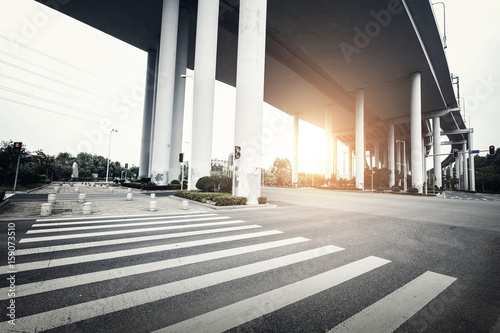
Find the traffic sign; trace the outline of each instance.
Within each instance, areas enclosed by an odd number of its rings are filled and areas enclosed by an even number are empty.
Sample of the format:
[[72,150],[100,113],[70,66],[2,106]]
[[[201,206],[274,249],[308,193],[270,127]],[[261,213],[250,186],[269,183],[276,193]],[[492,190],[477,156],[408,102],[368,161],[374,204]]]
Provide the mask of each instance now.
[[472,154],[476,154],[480,153],[480,150],[471,150],[470,153]]

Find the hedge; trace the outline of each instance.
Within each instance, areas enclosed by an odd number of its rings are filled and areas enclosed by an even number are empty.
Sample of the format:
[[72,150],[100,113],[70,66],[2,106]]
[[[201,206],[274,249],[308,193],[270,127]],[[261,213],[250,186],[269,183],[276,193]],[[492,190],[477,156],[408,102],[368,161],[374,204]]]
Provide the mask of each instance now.
[[4,199],[5,195],[5,190],[0,190],[0,201],[2,201]]
[[391,187],[391,189],[393,192],[397,192],[396,193],[401,191],[400,187],[396,186],[392,186],[394,187]]
[[196,201],[204,203],[208,201],[212,201],[218,206],[246,205],[247,201],[247,197],[239,197],[241,196],[234,197],[230,194],[226,193],[203,192],[194,190],[196,191],[178,191],[174,193],[174,196]]
[[267,204],[267,196],[259,196],[258,199],[258,203],[261,204]]
[[151,183],[142,184],[136,183],[125,183],[120,185],[124,186],[122,187],[127,187],[144,190],[180,190],[180,184],[159,185],[155,185]]
[[418,189],[414,187],[413,187],[409,189],[408,188],[408,192],[412,194],[416,194],[418,193]]

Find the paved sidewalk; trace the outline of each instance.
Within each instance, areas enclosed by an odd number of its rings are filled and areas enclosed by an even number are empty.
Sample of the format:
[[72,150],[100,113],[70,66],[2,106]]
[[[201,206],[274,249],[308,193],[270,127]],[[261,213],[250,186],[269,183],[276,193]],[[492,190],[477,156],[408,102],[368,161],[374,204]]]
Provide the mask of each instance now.
[[[127,201],[126,198],[129,189],[121,187],[89,186],[82,183],[75,183],[73,187],[68,184],[64,184],[60,186],[48,186],[31,192],[31,194],[48,194],[53,194],[57,191],[53,188],[58,188],[56,196],[56,202],[53,208],[52,215],[46,218],[53,218],[60,217],[64,218],[71,217],[106,216],[123,215],[134,215],[141,214],[148,215],[187,211],[182,209],[182,201],[178,199],[165,196],[157,197],[153,200],[157,202],[157,210],[153,212],[148,211],[152,200],[148,195],[142,194],[140,190],[135,189],[131,189],[132,197],[132,201]],[[17,202],[12,202],[0,209],[0,221],[25,219],[44,218],[40,216],[41,210],[41,205],[46,202],[35,201]],[[92,202],[92,215],[83,215],[83,203],[79,203],[77,193],[84,193],[94,195],[94,199],[88,199],[87,202]],[[189,201],[188,211],[198,211],[207,210],[204,206]],[[113,188],[113,193],[111,193],[111,188]],[[67,195],[72,193],[75,195]]]

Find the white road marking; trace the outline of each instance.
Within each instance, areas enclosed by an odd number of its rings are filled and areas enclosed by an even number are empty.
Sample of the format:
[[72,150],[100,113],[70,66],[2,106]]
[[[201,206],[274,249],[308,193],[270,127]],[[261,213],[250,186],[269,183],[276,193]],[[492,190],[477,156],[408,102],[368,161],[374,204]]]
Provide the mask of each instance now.
[[[310,250],[260,262],[178,281],[144,289],[66,307],[16,319],[16,329],[23,331],[39,332],[103,315],[164,299],[241,278],[272,270],[344,250],[334,246],[326,246],[326,247]],[[7,322],[2,322],[0,326],[2,330],[10,327]]]
[[243,223],[246,221],[238,220],[232,220],[234,221],[217,222],[213,222],[193,224],[173,226],[142,228],[138,229],[138,228],[122,230],[104,231],[97,232],[91,233],[81,233],[65,235],[50,236],[36,237],[26,237],[21,239],[18,243],[25,243],[38,242],[59,240],[80,238],[97,237],[112,235],[124,234],[145,232],[160,231],[182,229],[200,227],[215,226],[239,223]]
[[114,245],[155,240],[177,238],[190,236],[203,235],[207,234],[228,232],[245,230],[259,228],[263,226],[257,225],[246,225],[244,226],[210,229],[176,233],[171,233],[138,237],[132,237],[109,240],[82,243],[58,245],[44,247],[21,249],[17,249],[15,253],[18,256],[36,254],[59,251],[73,250],[78,249],[91,248]]
[[[104,219],[112,219],[128,217],[134,218],[136,217],[138,218],[148,216],[144,214],[139,214],[141,215],[114,215],[108,216],[104,215],[100,216],[81,217],[61,218],[49,218],[37,219],[36,222],[61,221],[77,220],[81,220]],[[173,212],[175,213],[166,213],[159,215],[152,215],[156,217],[176,215],[180,214],[177,212]],[[206,211],[190,211],[192,212],[186,211],[188,212],[182,212],[182,214],[193,214],[206,213]]]
[[[301,237],[288,239],[235,248],[170,259],[149,263],[83,274],[26,284],[16,285],[16,297],[21,297],[29,295],[61,289],[107,280],[157,271],[207,261],[219,259],[285,246],[309,241],[309,239]],[[4,288],[0,290],[0,299],[6,299],[8,294],[8,288]]]
[[116,228],[136,226],[154,225],[169,224],[189,222],[200,221],[211,221],[216,220],[229,219],[229,216],[218,216],[216,217],[200,218],[182,219],[172,220],[164,221],[166,220],[158,221],[140,222],[130,223],[114,224],[110,224],[95,226],[68,227],[60,228],[39,229],[35,230],[30,230],[25,234],[53,233],[58,232],[79,231],[83,230],[102,229]]
[[48,223],[38,223],[31,226],[33,227],[54,227],[70,225],[90,224],[105,223],[127,222],[140,221],[146,221],[159,220],[180,218],[199,217],[205,217],[214,216],[218,215],[213,213],[211,214],[201,214],[179,215],[168,216],[154,217],[130,218],[114,219],[110,220],[106,219],[100,219],[85,221],[71,221],[55,223],[56,222]]
[[397,290],[348,319],[328,332],[329,333],[355,333],[366,332],[389,333],[395,330],[437,296],[456,280],[456,278],[428,271]]
[[326,290],[389,263],[391,261],[371,256],[345,265],[318,275],[300,281],[221,308],[156,331],[154,331],[160,333],[175,332],[222,332],[230,329],[299,301],[318,293]]
[[[37,270],[90,262],[133,256],[157,252],[163,252],[171,250],[201,246],[254,238],[280,234],[283,232],[276,230],[260,232],[221,237],[179,243],[167,244],[116,251],[68,257],[66,258],[53,259],[17,264],[15,265],[15,269],[19,272],[33,270]],[[8,265],[0,267],[0,274],[4,274],[11,270]]]

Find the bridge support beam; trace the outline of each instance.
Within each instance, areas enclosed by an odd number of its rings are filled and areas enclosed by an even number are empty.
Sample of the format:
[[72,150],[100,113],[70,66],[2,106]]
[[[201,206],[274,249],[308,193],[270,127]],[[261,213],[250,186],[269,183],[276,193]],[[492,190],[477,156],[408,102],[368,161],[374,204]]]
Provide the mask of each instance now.
[[[235,161],[235,177],[233,189],[233,196],[246,196],[248,205],[257,205],[261,190],[261,173],[262,133],[263,111],[265,59],[267,0],[240,0],[238,42],[236,97],[235,132],[235,145],[241,146],[241,158]],[[259,145],[251,145],[255,136]]]
[[170,159],[172,120],[175,78],[175,70],[177,41],[179,6],[179,0],[164,0],[162,12],[162,24],[160,42],[159,63],[158,71],[162,74],[158,76],[156,104],[154,127],[154,133],[151,166],[151,175],[152,181],[159,185],[167,185],[169,181],[169,175],[168,171]]
[[332,173],[332,177],[335,176],[333,177],[337,178],[338,172],[338,144],[337,137],[335,134],[332,136],[333,146],[333,153],[332,151],[333,156]]
[[182,151],[183,130],[184,112],[185,89],[186,85],[186,79],[181,77],[181,75],[185,75],[187,66],[188,56],[189,20],[189,11],[187,8],[181,7],[179,11],[178,39],[177,44],[177,52],[175,78],[174,98],[172,124],[171,150],[169,172],[171,179],[180,179],[180,170],[179,155]]
[[356,100],[355,123],[355,127],[356,131],[355,135],[356,149],[356,188],[364,190],[364,179],[365,153],[364,125],[364,90],[359,88],[356,92]]
[[349,180],[352,180],[353,178],[353,151],[352,146],[349,146],[348,149],[348,176]]
[[469,190],[468,173],[468,157],[467,144],[464,142],[462,146],[462,150],[463,154],[462,153],[463,171],[463,180],[464,178],[463,184],[464,182],[463,190],[467,191]]
[[[475,168],[474,155],[469,155],[470,175],[470,190],[472,191],[476,191],[475,182]],[[471,131],[468,136],[468,142],[469,152],[474,149],[473,142],[473,132]]]
[[419,193],[423,193],[423,179],[422,146],[421,101],[421,73],[419,72],[411,74],[410,114],[411,132],[411,161],[412,183],[412,187],[417,188]]
[[440,134],[441,130],[440,125],[440,117],[434,117],[433,120],[433,152],[434,156],[433,157],[434,171],[435,183],[438,187],[442,187],[442,183],[441,160],[441,156],[435,156],[441,153],[440,145],[441,147],[441,139]]
[[146,85],[144,103],[142,131],[140,156],[139,173],[139,179],[149,177],[151,145],[152,117],[153,117],[156,77],[157,52],[154,50],[148,50]]
[[[395,185],[395,163],[394,159],[395,153],[394,155],[395,141],[395,133],[394,124],[391,123],[389,126],[388,143],[388,167],[390,171],[389,186],[392,186],[391,187]],[[399,153],[398,156],[400,156]]]
[[219,0],[206,0],[199,2],[198,7],[194,72],[193,105],[192,136],[192,149],[190,165],[188,187],[190,190],[196,188],[196,183],[202,176],[210,176],[212,146],[214,102],[217,42],[219,17]]
[[293,151],[292,172],[292,183],[295,184],[299,182],[298,175],[299,143],[299,114],[295,113],[294,115],[293,113]]
[[331,104],[325,107],[325,151],[325,179],[331,178],[332,174],[332,155],[333,151],[332,140],[332,132],[333,112]]

